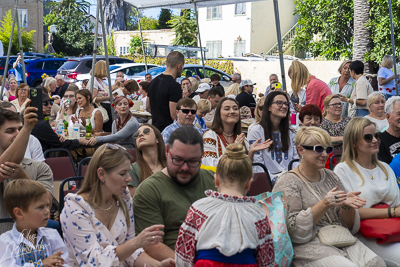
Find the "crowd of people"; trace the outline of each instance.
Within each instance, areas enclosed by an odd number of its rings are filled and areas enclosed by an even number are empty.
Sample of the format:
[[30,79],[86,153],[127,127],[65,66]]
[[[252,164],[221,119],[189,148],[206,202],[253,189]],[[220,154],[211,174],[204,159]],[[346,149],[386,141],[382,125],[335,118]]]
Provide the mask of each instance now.
[[[102,80],[107,76],[105,61],[99,60],[95,66],[93,85],[86,83],[81,88],[65,82],[62,75],[46,78],[43,85],[42,106],[44,118],[37,118],[37,109],[31,106],[30,87],[17,78],[9,77],[0,107],[0,218],[12,218],[13,222],[0,223],[0,266],[290,266],[400,266],[398,238],[385,243],[365,235],[363,223],[372,219],[382,226],[386,219],[400,218],[400,98],[393,93],[394,74],[390,70],[394,63],[390,56],[384,56],[377,78],[378,90],[374,90],[363,74],[364,62],[344,60],[338,69],[339,75],[326,84],[310,73],[301,61],[293,61],[288,71],[292,89],[290,93],[283,91],[276,73],[269,76],[270,86],[256,96],[255,87],[256,83],[235,73],[229,86],[223,87],[218,73],[202,79],[188,71],[181,80],[185,59],[180,52],[171,52],[167,58],[165,72],[154,78],[147,74],[144,81],[125,80],[123,72],[118,73],[110,95],[108,85]],[[94,149],[82,184],[76,191],[65,196],[59,221],[49,220],[51,207],[55,198],[52,170],[44,161],[43,152],[51,148],[65,148],[72,151],[82,150],[82,146]],[[272,194],[282,191],[285,196],[285,210],[275,210],[286,215],[286,224],[278,226],[271,223],[269,216],[249,194],[254,174],[265,171],[253,163],[264,164],[273,185]],[[52,129],[65,121],[83,128],[90,123],[93,136],[68,138]],[[287,232],[290,242],[286,252],[294,256],[282,260],[274,244],[279,241],[273,231]],[[130,111],[133,101],[142,101],[144,107],[151,115],[151,120],[138,119]],[[124,143],[135,146],[136,158],[134,162]],[[323,234],[328,232],[339,241],[346,239],[345,244],[337,244]],[[252,123],[246,128],[243,123],[250,115]]]

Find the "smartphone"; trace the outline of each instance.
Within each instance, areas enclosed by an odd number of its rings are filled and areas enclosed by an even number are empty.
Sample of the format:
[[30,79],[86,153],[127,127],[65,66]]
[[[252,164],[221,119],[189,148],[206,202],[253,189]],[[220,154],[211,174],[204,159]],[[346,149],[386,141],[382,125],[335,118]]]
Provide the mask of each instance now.
[[275,85],[275,89],[281,89],[281,83],[278,82],[278,83],[273,84]]
[[31,107],[35,107],[39,110],[35,113],[37,113],[39,121],[41,119],[43,119],[43,112],[42,93],[42,89],[40,88],[31,88],[30,91],[30,97],[31,101],[30,105]]

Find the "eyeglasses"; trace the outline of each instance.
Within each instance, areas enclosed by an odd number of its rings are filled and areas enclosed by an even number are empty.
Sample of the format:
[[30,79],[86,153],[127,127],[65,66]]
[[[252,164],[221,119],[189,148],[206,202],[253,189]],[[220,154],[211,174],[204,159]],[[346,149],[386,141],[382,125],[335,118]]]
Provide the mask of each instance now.
[[102,157],[104,153],[107,148],[115,150],[122,149],[126,151],[127,149],[124,147],[120,145],[116,144],[107,143],[104,148],[102,152],[100,157]]
[[48,101],[50,100],[46,101],[43,101],[43,105],[45,106],[52,105],[52,101]]
[[75,97],[75,95],[64,95],[65,98],[71,98]]
[[25,92],[29,91],[29,89],[21,89],[18,91]]
[[201,160],[189,160],[187,161],[180,158],[173,157],[172,153],[171,155],[170,153],[171,157],[172,163],[176,166],[182,167],[185,163],[187,163],[188,167],[193,168],[199,167],[201,163]]
[[327,106],[333,106],[335,108],[342,107],[343,104],[341,103],[333,103],[335,104],[330,104]]
[[288,102],[277,100],[278,101],[273,101],[272,104],[277,104],[278,107],[283,107],[281,106],[286,105],[288,107],[290,106],[290,102]]
[[327,146],[325,149],[324,147],[320,145],[312,146],[301,145],[304,149],[308,150],[312,150],[317,153],[320,154],[321,154],[325,151],[328,154],[332,153],[334,149],[332,146]]
[[133,138],[135,139],[142,133],[146,135],[148,135],[150,132],[151,131],[150,128],[146,128],[141,132],[139,132],[139,130],[134,133]]
[[185,114],[189,114],[189,111],[192,115],[196,114],[196,109],[179,109]]
[[363,136],[364,140],[368,143],[371,143],[372,142],[374,137],[378,140],[376,141],[381,141],[381,132],[378,132],[373,135],[371,134],[366,134]]

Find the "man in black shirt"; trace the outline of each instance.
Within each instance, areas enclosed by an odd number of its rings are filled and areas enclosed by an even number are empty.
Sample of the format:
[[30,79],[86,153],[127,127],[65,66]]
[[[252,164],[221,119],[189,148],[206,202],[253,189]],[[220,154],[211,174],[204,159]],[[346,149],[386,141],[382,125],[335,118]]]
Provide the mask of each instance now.
[[184,65],[184,58],[183,54],[177,51],[172,51],[167,57],[166,65],[167,65],[165,72],[153,79],[149,86],[147,102],[146,103],[146,108],[152,115],[152,124],[162,132],[164,128],[173,122],[176,117],[176,107],[177,103],[182,97],[182,92],[181,85],[176,82],[176,78],[181,76]]
[[389,124],[389,128],[382,134],[381,139],[378,156],[379,160],[390,164],[395,156],[400,152],[400,96],[393,96],[387,100],[385,107],[386,116],[388,120]]
[[252,96],[253,88],[253,86],[257,83],[254,83],[250,80],[243,80],[240,86],[242,92],[236,96],[236,100],[238,101],[239,105],[239,107],[246,106],[251,107],[255,107],[256,105],[256,103],[254,97]]

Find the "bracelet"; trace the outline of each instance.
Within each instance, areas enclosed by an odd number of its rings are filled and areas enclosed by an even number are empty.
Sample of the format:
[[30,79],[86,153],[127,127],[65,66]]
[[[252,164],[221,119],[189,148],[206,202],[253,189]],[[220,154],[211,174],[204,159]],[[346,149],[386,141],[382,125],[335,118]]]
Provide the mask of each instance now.
[[395,208],[393,208],[393,209],[393,218],[398,218],[396,217]]
[[388,208],[388,214],[389,218],[392,218],[391,209],[392,208]]

